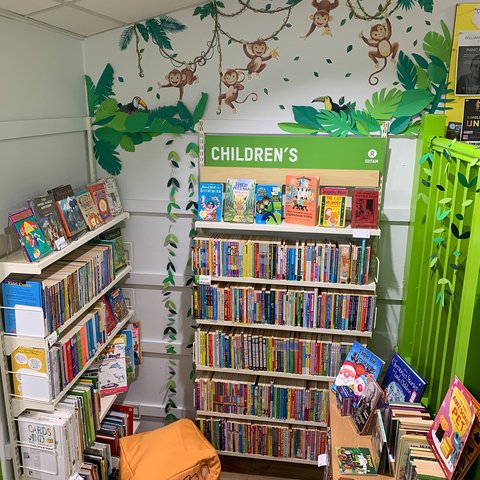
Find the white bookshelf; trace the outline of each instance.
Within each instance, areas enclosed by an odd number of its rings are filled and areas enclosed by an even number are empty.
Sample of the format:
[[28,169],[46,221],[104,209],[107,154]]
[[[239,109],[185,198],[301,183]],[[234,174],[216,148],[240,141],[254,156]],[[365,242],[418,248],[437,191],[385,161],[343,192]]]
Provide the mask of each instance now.
[[100,411],[100,422],[103,421],[103,420],[108,413],[118,397],[118,395],[114,394],[115,395],[111,395],[102,397],[101,398],[100,404],[101,402]]

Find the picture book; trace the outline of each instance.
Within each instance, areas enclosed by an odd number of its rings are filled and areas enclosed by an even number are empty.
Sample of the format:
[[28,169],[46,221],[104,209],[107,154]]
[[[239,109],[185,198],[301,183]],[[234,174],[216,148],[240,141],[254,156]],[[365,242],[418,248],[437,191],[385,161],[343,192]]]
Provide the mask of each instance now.
[[364,386],[359,393],[358,398],[352,413],[352,419],[359,434],[363,434],[368,432],[371,423],[374,418],[376,409],[382,397],[383,392],[380,386],[372,375],[367,375]]
[[254,223],[255,203],[255,180],[249,179],[239,179],[227,178],[225,190],[224,221],[236,223]]
[[311,226],[315,226],[317,217],[318,193],[318,185],[319,181],[318,177],[300,177],[292,175],[286,176],[285,199],[285,222],[287,223]]
[[384,422],[383,421],[381,410],[377,409],[373,418],[372,437],[372,455],[378,474],[390,474],[390,464],[388,454],[387,440]]
[[100,394],[103,396],[116,394],[124,392],[128,390],[127,377],[126,350],[126,340],[124,335],[117,335],[105,349],[99,358],[99,378]]
[[255,211],[256,209],[255,222],[258,224],[267,224],[274,225],[282,223],[282,185],[257,185],[256,190],[256,198]]
[[87,185],[87,189],[91,192],[92,197],[96,204],[101,217],[104,222],[112,218],[112,213],[111,213],[107,195],[105,189],[105,185],[102,179],[96,182]]
[[366,383],[367,375],[372,375],[377,379],[385,362],[357,341],[356,340],[350,349],[348,354],[340,369],[332,388],[335,393],[336,386],[343,385],[349,386],[354,392],[357,397],[364,388]]
[[54,188],[47,191],[47,192],[53,196],[55,201],[57,201],[67,197],[68,196],[72,196],[73,194],[73,190],[70,184],[66,185],[58,186]]
[[370,190],[356,189],[353,191],[352,204],[351,224],[352,228],[376,228],[378,225],[378,210],[379,194],[378,190]]
[[112,177],[103,178],[103,180],[105,191],[110,210],[113,216],[117,216],[122,212],[123,208],[121,202],[120,197],[117,186],[116,180]]
[[32,262],[40,259],[52,251],[50,246],[43,232],[37,222],[31,208],[28,208],[9,214],[9,221],[18,236],[22,249],[24,252],[27,259]]
[[427,383],[401,356],[395,353],[387,369],[382,385],[388,402],[408,402],[412,403],[419,402],[425,390]]
[[335,447],[340,474],[361,475],[376,475],[376,468],[371,454],[369,448],[345,447]]
[[99,243],[104,244],[108,244],[112,245],[113,249],[114,269],[116,274],[121,268],[126,266],[128,262],[128,259],[124,248],[122,235],[120,226],[114,228],[100,234],[100,239]]
[[141,339],[140,326],[140,322],[128,322],[126,329],[132,331],[133,341],[134,361],[136,366],[140,365],[142,362]]
[[60,250],[67,245],[67,238],[56,207],[55,201],[52,195],[48,194],[43,196],[37,197],[29,201],[29,205],[32,209],[36,219],[48,242],[52,250]]
[[128,315],[129,311],[124,298],[121,287],[117,287],[106,294],[107,299],[113,313],[117,322],[121,321]]
[[69,184],[64,186],[58,187],[48,191],[55,197],[58,212],[63,224],[67,237],[72,237],[87,229],[87,226],[84,219],[72,188]]
[[201,182],[200,181],[198,189],[198,212],[197,219],[205,221],[221,221],[222,217],[222,212],[223,186],[221,183]]
[[77,201],[86,224],[89,230],[92,230],[103,223],[98,211],[97,207],[91,196],[90,192],[86,188],[76,191],[75,193]]
[[347,204],[347,196],[341,195],[321,194],[320,199],[319,226],[328,227],[345,227],[345,223]]
[[451,384],[436,416],[432,426],[427,435],[427,438],[447,478],[451,479],[459,462],[465,445],[475,420],[475,411],[471,399],[471,395],[456,376]]
[[320,194],[323,195],[333,195],[348,196],[348,188],[342,187],[321,187],[320,190]]

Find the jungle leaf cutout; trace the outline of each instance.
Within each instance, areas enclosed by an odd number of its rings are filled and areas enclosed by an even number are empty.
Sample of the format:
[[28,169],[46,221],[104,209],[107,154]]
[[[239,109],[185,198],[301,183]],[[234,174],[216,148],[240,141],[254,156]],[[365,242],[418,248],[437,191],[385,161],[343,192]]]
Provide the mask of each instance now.
[[379,132],[381,131],[381,127],[378,121],[371,115],[366,111],[361,111],[357,110],[352,113],[352,117],[356,123],[356,126],[360,133],[367,135],[371,133]]
[[135,145],[132,139],[127,135],[123,135],[121,139],[119,144],[122,149],[128,152],[134,152],[135,150]]
[[348,133],[349,133],[353,126],[353,120],[348,114],[343,111],[339,113],[332,111],[322,110],[318,115],[319,122],[321,123],[322,128],[328,132],[333,136],[338,137],[346,137]]
[[96,107],[100,104],[100,98],[96,90],[96,88],[91,78],[87,75],[85,75],[85,80],[87,95],[87,100],[88,106],[89,116],[93,116],[95,112]]
[[469,182],[465,176],[465,175],[460,172],[458,172],[458,179],[460,184],[464,187],[468,189],[476,186],[478,181],[478,176],[475,177]]
[[402,51],[400,51],[397,67],[398,78],[403,87],[407,90],[414,89],[417,83],[417,74],[415,66],[412,60]]
[[443,191],[445,191],[445,189],[442,185],[438,184],[436,186],[438,190]]
[[444,197],[446,198],[440,199],[438,203],[443,205],[451,202],[452,200],[452,198],[448,197]]
[[431,13],[433,12],[433,0],[418,0],[418,3],[421,8],[426,12]]
[[121,161],[118,157],[118,152],[115,151],[115,147],[112,146],[112,144],[105,140],[96,140],[94,137],[94,153],[95,157],[102,168],[107,171],[111,175],[118,175],[121,170]]
[[428,68],[428,64],[426,68],[427,69],[424,69],[416,64],[415,69],[416,67],[417,79],[417,85],[416,83],[417,88],[424,89],[429,89],[430,87],[430,80],[426,71]]
[[100,102],[105,100],[113,94],[113,89],[114,73],[113,68],[110,63],[105,66],[104,72],[103,71],[96,87],[96,91],[99,97]]
[[432,101],[434,97],[432,93],[426,90],[422,89],[415,89],[411,90],[408,90],[403,93],[401,100],[394,114],[395,117],[413,116],[418,114],[424,110]]
[[146,112],[140,112],[138,111],[134,113],[129,115],[128,116],[125,122],[125,131],[134,133],[140,131],[146,126],[149,119],[149,114]]
[[194,109],[192,117],[193,117],[193,125],[196,125],[203,116],[205,111],[208,99],[208,94],[204,92],[202,92],[201,97]]
[[421,55],[414,53],[412,53],[412,56],[415,60],[419,67],[426,70],[428,67],[429,62],[423,57]]
[[395,119],[391,124],[389,129],[389,133],[394,134],[400,134],[405,132],[405,131],[408,127],[410,123],[411,117],[405,116],[407,117],[400,117]]
[[426,34],[424,38],[423,47],[424,51],[429,57],[433,56],[437,57],[442,60],[445,64],[449,64],[450,58],[451,42],[442,35],[436,32],[432,31]]
[[428,152],[423,155],[422,156],[419,162],[420,166],[421,165],[427,161],[430,163],[431,163],[433,159],[433,154],[430,152]]
[[428,77],[432,82],[436,84],[440,84],[444,82],[447,76],[448,71],[444,63],[437,57],[432,55],[431,58],[432,62],[428,66]]
[[103,101],[98,108],[95,119],[98,121],[108,117],[114,116],[116,114],[117,110],[117,103],[115,99],[111,98],[110,98]]
[[[199,148],[198,144],[194,142],[191,142],[187,145],[185,153],[190,155],[196,158],[198,158],[199,152]],[[192,181],[196,181],[196,177],[194,177],[190,180]]]
[[318,113],[318,110],[310,106],[292,106],[292,109],[294,116],[295,121],[299,124],[314,128],[318,130],[321,126],[320,125],[317,117]]
[[299,134],[313,134],[322,131],[318,128],[314,128],[304,125],[298,123],[290,122],[283,122],[278,124],[279,128],[284,131],[288,133]]
[[100,140],[108,141],[114,148],[118,146],[120,142],[123,135],[122,133],[112,128],[108,127],[100,127],[95,132],[96,137]]
[[437,304],[441,303],[443,307],[444,305],[444,296],[443,292],[439,292],[436,297],[436,304]]
[[395,88],[388,91],[384,88],[379,92],[375,92],[373,95],[371,100],[367,100],[365,105],[368,112],[371,116],[378,120],[390,120],[402,99],[402,92]]
[[470,231],[467,231],[461,234],[456,224],[452,223],[451,225],[451,229],[452,233],[457,239],[462,239],[460,240],[467,239],[470,237]]
[[473,203],[473,201],[474,200],[469,199],[465,200],[462,204],[462,207],[467,207]]
[[446,210],[442,212],[442,209],[440,208],[438,208],[436,215],[437,220],[440,221],[441,221],[446,218],[449,214],[451,210]]

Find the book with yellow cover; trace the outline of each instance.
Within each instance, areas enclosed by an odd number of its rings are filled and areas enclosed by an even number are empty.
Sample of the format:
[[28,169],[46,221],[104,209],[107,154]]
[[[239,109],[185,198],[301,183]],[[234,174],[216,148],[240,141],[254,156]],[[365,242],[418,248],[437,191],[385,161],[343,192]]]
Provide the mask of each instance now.
[[320,199],[319,226],[328,227],[345,227],[345,223],[347,202],[347,196],[341,195],[337,195],[321,194]]

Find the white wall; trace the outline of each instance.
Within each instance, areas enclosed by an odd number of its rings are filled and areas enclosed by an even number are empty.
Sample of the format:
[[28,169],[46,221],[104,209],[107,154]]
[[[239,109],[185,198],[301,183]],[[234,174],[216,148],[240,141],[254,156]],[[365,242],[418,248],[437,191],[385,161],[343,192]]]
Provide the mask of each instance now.
[[[2,63],[0,78],[0,159],[1,165],[0,188],[0,225],[6,227],[9,210],[23,207],[28,199],[58,185],[68,183],[77,186],[88,182],[87,143],[84,129],[86,109],[83,77],[84,73],[82,42],[64,35],[0,17],[0,56]],[[3,396],[0,396],[0,459],[4,459],[3,450],[7,445],[6,424],[3,412]],[[2,464],[4,478],[9,479],[11,471]],[[1,242],[0,252],[4,251],[6,237],[0,234]]]

